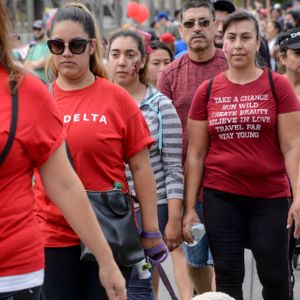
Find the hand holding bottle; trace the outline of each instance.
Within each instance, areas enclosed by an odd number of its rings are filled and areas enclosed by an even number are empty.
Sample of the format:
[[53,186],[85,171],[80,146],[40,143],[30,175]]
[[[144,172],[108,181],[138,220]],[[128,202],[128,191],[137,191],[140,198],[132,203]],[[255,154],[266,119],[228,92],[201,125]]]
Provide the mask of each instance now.
[[192,236],[193,240],[193,242],[191,243],[183,242],[187,245],[191,247],[192,247],[198,244],[205,234],[205,228],[203,224],[201,223],[192,223],[189,228],[190,235]]

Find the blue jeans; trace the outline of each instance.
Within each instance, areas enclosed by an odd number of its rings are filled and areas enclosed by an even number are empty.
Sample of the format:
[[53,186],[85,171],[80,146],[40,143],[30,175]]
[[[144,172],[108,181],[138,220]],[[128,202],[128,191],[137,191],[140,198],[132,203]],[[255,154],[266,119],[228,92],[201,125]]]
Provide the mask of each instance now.
[[[188,264],[189,265],[193,267],[198,268],[208,265],[213,265],[213,261],[212,256],[210,251],[206,234],[205,235],[196,246],[191,247],[183,243],[182,248]],[[203,222],[202,209],[202,204],[203,203],[197,202],[196,206],[196,210],[198,214],[201,221],[202,222]]]
[[[139,279],[138,277],[137,268],[133,267],[127,291],[128,300],[153,300],[152,280],[151,278],[147,279]],[[159,228],[162,234],[164,233],[164,230],[168,220],[168,207],[166,203],[162,205],[158,205],[158,212]],[[139,230],[140,232],[142,227],[141,222],[141,214],[138,208],[136,215]]]

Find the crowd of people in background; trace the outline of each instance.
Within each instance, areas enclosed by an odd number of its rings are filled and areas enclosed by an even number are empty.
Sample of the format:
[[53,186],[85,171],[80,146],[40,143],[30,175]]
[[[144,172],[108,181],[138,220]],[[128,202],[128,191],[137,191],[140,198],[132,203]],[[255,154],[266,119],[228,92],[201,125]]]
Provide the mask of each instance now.
[[[109,191],[118,183],[123,191],[130,193],[135,220],[145,254],[145,269],[161,254],[171,254],[174,277],[181,300],[190,300],[198,294],[199,299],[244,299],[242,288],[245,273],[244,250],[249,247],[255,259],[264,300],[295,300],[293,292],[294,278],[292,263],[293,251],[300,236],[300,0],[264,7],[261,1],[254,1],[254,7],[239,8],[230,0],[186,0],[173,16],[166,11],[159,11],[144,25],[131,21],[105,36],[98,29],[92,13],[84,4],[72,2],[59,9],[48,27],[42,19],[32,23],[33,42],[23,45],[18,34],[9,27],[4,5],[0,3],[0,87],[3,103],[0,114],[5,119],[0,124],[0,225],[0,258],[0,300],[89,300],[98,299],[121,300],[160,300],[158,294],[160,276],[154,262],[148,278],[141,278],[138,267],[117,264],[84,191]],[[12,109],[11,101],[15,96],[19,99],[18,125],[10,152],[5,154],[9,139]],[[203,222],[207,232],[194,247],[190,230],[191,226]],[[82,241],[91,249],[95,259],[85,261],[81,259]]]
[[[254,7],[246,8],[258,19],[260,31],[260,37],[263,49],[261,49],[264,60],[264,64],[272,69],[282,73],[284,72],[279,57],[279,41],[280,37],[283,33],[300,26],[300,5],[288,1],[284,4],[274,3],[268,12],[266,7],[259,1],[254,1]],[[174,17],[165,11],[161,11],[156,14],[148,25],[141,25],[137,23],[129,22],[123,25],[123,28],[136,28],[141,29],[151,35],[151,41],[159,40],[171,50],[174,57],[177,58],[187,51],[187,46],[179,32],[178,26],[181,21],[181,9],[174,11]],[[45,58],[49,56],[49,51],[46,46],[47,35],[46,34],[49,29],[42,20],[36,20],[32,26],[33,41],[29,45],[25,45],[20,42],[20,37],[16,33],[13,51],[16,59],[25,63],[27,67],[36,73],[42,79],[46,81],[44,69],[45,65]],[[228,15],[234,12],[236,8],[232,0],[219,1],[212,1],[216,15],[216,22],[215,45],[218,49],[223,47],[223,41],[222,24]],[[101,36],[104,41],[104,48],[107,42],[107,37]]]

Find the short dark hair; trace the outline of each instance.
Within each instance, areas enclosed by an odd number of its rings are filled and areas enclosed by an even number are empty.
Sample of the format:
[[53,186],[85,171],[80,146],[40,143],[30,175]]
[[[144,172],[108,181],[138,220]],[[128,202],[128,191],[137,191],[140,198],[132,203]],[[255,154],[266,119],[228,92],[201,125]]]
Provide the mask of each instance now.
[[224,35],[229,26],[233,23],[239,22],[247,20],[247,21],[251,21],[254,23],[257,36],[257,40],[259,40],[260,36],[259,29],[259,25],[257,20],[255,16],[252,14],[244,10],[243,10],[232,13],[228,16],[223,25],[223,33]]
[[183,13],[189,9],[194,8],[198,8],[203,7],[208,9],[210,13],[213,18],[214,21],[215,19],[215,10],[210,0],[187,0],[183,5],[181,11],[182,12],[181,17],[182,18]]

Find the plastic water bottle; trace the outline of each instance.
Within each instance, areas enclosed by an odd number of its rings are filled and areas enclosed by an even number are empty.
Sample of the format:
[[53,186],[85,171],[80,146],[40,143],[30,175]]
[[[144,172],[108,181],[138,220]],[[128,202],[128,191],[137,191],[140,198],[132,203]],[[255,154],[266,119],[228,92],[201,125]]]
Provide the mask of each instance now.
[[136,269],[137,267],[138,277],[140,279],[147,279],[151,277],[151,271],[150,273],[151,266],[149,262],[147,262],[145,258],[139,262],[135,264]]
[[192,247],[198,244],[205,234],[205,228],[203,224],[201,223],[192,223],[189,228],[189,231],[193,239],[193,241],[194,242],[190,243],[183,242],[187,245],[191,247]]

